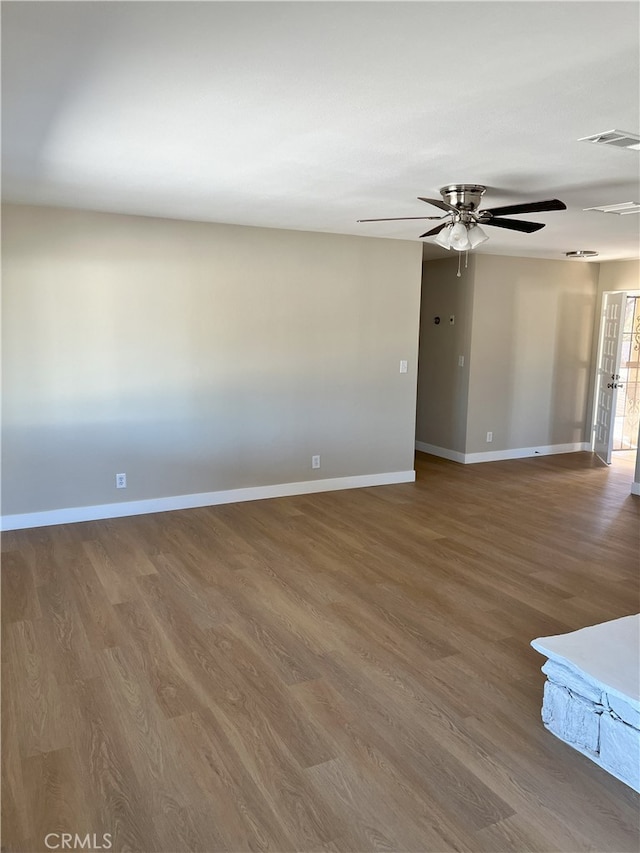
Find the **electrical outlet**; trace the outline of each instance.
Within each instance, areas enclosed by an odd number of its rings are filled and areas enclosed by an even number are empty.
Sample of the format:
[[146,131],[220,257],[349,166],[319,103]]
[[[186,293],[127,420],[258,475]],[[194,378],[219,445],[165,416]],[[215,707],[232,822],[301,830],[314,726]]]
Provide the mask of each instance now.
[[319,455],[315,455],[313,456],[312,457],[312,466],[311,464],[312,469],[319,469],[320,467],[320,457]]
[[458,366],[460,367],[464,367],[464,355],[459,355],[458,360]]
[[407,360],[401,360],[400,363],[400,368],[399,372],[402,374],[406,374],[408,371],[408,364]]
[[116,475],[116,489],[122,489],[127,488],[126,473],[120,473]]
[[487,443],[491,443],[493,440],[493,433],[492,431],[488,431],[486,435],[486,441]]

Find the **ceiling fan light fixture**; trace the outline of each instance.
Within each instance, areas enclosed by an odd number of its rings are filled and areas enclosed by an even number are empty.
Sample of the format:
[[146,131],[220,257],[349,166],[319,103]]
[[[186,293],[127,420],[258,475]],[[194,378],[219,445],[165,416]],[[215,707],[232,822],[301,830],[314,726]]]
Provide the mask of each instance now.
[[450,238],[451,231],[453,226],[449,225],[444,229],[434,238],[434,242],[438,243],[438,244],[449,251],[451,247]]
[[473,223],[469,228],[467,235],[471,250],[475,248],[482,243],[489,239],[488,236],[481,227]]
[[469,240],[468,231],[466,224],[459,221],[452,226],[449,236],[449,243],[450,247],[458,251],[465,251],[472,248],[471,244]]

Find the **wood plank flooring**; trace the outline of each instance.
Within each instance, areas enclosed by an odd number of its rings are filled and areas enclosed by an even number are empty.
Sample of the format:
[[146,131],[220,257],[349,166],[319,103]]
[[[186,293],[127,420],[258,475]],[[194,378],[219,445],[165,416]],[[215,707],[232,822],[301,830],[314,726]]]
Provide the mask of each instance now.
[[589,453],[467,466],[417,454],[417,483],[289,498],[9,533],[3,535],[2,851],[44,851],[46,833],[112,834],[113,850],[171,853],[229,851],[638,851],[638,798],[631,790],[547,733],[540,722],[543,659],[528,646],[535,636],[563,632],[639,611],[639,498],[630,496],[631,468],[602,468]]

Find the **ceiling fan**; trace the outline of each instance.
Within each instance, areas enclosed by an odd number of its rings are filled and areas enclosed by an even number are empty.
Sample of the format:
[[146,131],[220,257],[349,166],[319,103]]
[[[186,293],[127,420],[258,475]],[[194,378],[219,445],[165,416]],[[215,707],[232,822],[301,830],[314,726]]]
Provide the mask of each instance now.
[[447,249],[453,248],[458,251],[467,251],[474,248],[489,238],[480,226],[492,226],[527,233],[533,233],[545,227],[543,223],[508,218],[504,218],[505,214],[533,213],[567,209],[562,201],[555,199],[483,209],[479,209],[480,202],[486,190],[486,186],[471,184],[451,184],[440,189],[443,200],[419,197],[419,199],[445,211],[443,216],[399,217],[383,219],[362,219],[357,222],[395,221],[400,220],[445,220],[438,226],[420,235],[420,238],[436,236],[435,242]]

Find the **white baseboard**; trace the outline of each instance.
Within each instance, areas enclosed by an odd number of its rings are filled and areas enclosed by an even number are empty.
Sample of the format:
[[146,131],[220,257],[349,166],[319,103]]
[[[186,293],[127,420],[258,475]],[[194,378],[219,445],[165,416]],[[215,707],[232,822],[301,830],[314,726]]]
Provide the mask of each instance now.
[[636,482],[634,481],[631,486],[631,494],[638,495],[640,495],[640,482]]
[[465,462],[465,454],[460,452],[418,441],[416,441],[415,446],[416,450],[423,452],[453,461],[463,463]]
[[526,458],[534,456],[543,456],[584,451],[589,451],[591,448],[589,442],[577,442],[573,443],[554,445],[520,448],[498,451],[490,451],[465,454],[465,463],[473,463],[504,460]]
[[415,445],[416,449],[436,456],[465,464],[471,464],[494,461],[525,458],[591,450],[589,442],[580,442],[556,445],[519,448],[497,451],[490,451],[470,453],[463,453],[416,441]]
[[270,485],[125,502],[79,507],[20,514],[5,515],[0,518],[0,529],[6,531],[161,512],[296,495],[411,482],[415,482],[415,470],[403,471]]

